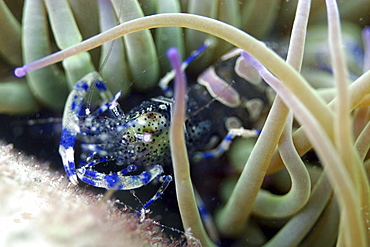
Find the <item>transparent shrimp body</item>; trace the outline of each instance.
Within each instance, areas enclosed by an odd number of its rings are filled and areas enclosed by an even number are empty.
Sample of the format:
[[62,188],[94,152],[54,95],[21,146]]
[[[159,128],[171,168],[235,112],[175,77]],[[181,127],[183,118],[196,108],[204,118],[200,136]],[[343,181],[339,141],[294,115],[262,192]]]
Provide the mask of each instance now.
[[[158,145],[156,141],[167,135],[168,130],[167,125],[169,114],[165,115],[155,111],[154,106],[164,107],[164,103],[153,102],[154,104],[138,112],[133,109],[128,115],[124,115],[117,101],[119,93],[106,103],[100,106],[95,112],[87,114],[82,109],[83,102],[91,86],[94,85],[103,99],[108,97],[110,93],[98,74],[94,72],[87,75],[77,82],[66,103],[63,121],[63,128],[59,152],[60,152],[67,175],[73,184],[77,184],[77,176],[83,181],[94,186],[109,189],[129,190],[139,188],[143,186],[157,178],[166,186],[172,180],[171,176],[162,176],[164,168],[156,162],[161,160],[151,158],[155,153],[159,157],[166,157],[165,153],[168,149],[168,144],[165,140]],[[98,164],[108,164],[113,161],[118,171],[107,174],[93,169]],[[74,158],[76,138],[82,141],[81,148],[81,157],[79,168],[75,168]],[[141,167],[145,166],[144,171],[136,175],[126,175]],[[110,112],[113,118],[101,115]]]

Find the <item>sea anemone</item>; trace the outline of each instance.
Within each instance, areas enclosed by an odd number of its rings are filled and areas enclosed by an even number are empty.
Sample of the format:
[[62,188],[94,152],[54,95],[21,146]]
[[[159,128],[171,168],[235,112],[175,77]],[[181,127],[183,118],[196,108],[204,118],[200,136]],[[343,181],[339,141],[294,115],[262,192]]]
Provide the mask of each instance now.
[[[145,1],[146,14],[153,14],[144,17],[137,1],[112,1],[113,8],[121,19],[120,24],[82,42],[76,23],[69,25],[71,18],[58,15],[81,16],[80,30],[86,19],[78,13],[78,1],[45,1],[55,40],[61,51],[36,61],[32,61],[45,55],[27,55],[26,46],[31,44],[26,39],[27,24],[35,22],[26,20],[28,10],[40,0],[26,1],[23,20],[23,44],[25,65],[16,70],[17,75],[28,75],[29,86],[38,101],[54,109],[61,109],[68,84],[70,88],[75,81],[94,68],[94,60],[85,52],[111,41],[123,37],[126,51],[128,73],[133,79],[141,77],[146,79],[137,83],[136,90],[146,90],[154,86],[160,74],[157,56],[175,43],[181,54],[188,53],[205,40],[205,33],[222,39],[244,50],[243,56],[259,73],[262,78],[276,91],[277,95],[260,134],[235,183],[231,182],[231,192],[224,205],[219,206],[214,216],[217,230],[223,239],[231,239],[238,244],[281,246],[310,246],[325,245],[366,246],[370,241],[370,198],[369,179],[370,161],[368,153],[370,146],[369,101],[370,87],[370,63],[369,46],[370,32],[368,28],[363,29],[364,56],[352,39],[356,26],[348,32],[343,31],[336,1],[326,0],[326,6],[315,0],[310,15],[311,1],[303,0],[284,3],[277,1],[246,1],[241,5],[236,1],[187,1],[158,1],[158,5],[151,5],[152,1]],[[176,89],[175,96],[176,106],[173,114],[179,116],[172,125],[170,135],[174,170],[177,195],[183,227],[205,246],[213,245],[202,225],[194,197],[182,129],[175,127],[182,125],[185,100],[184,91]],[[255,38],[266,38],[274,26],[275,19],[287,32],[292,25],[286,61]],[[369,3],[360,6],[352,1],[341,4],[342,16],[346,18],[359,18],[362,25],[366,24],[364,9],[369,10]],[[279,182],[283,175],[276,172],[285,169],[289,172],[291,184],[282,196],[266,190],[268,186],[284,186],[289,179]],[[313,35],[314,25],[321,24],[320,34],[329,37],[320,42],[315,40],[305,44]],[[219,49],[203,58],[204,66],[210,63],[217,52],[229,48],[224,42],[219,42]],[[303,162],[301,156],[313,149],[319,160]],[[33,97],[21,96],[30,100],[35,107],[30,110],[7,111],[11,114],[37,111],[37,105]],[[169,42],[155,47],[149,30],[157,27],[155,41],[162,40]],[[142,40],[146,47],[144,54],[139,46],[135,48],[127,45],[137,43],[130,38]],[[168,10],[154,7],[162,6],[162,2],[176,3],[176,8]],[[315,87],[320,87],[321,77],[326,89],[315,89],[307,82],[306,77],[315,82]],[[65,76],[57,66],[42,68],[63,60]],[[102,72],[105,79],[115,81],[116,70],[105,75],[103,67]],[[6,61],[17,66],[21,63],[18,57]],[[103,57],[116,46],[101,49]],[[359,60],[363,56],[363,69],[359,72]],[[99,4],[100,8],[110,3],[102,0]],[[184,41],[180,27],[186,28]],[[175,85],[183,85],[179,75]],[[62,92],[60,98],[53,96],[58,90]],[[8,92],[22,91],[14,86]],[[128,84],[123,84],[121,90],[127,90]],[[246,146],[242,144],[236,148],[245,150]],[[179,13],[181,8],[191,14]],[[321,50],[326,43],[329,51]],[[319,22],[325,22],[324,13],[327,18],[327,25]],[[275,229],[266,233],[266,227]],[[92,15],[85,10],[86,18]],[[281,6],[279,16],[276,6]],[[101,65],[110,60],[102,59]],[[127,83],[125,79],[117,79],[123,83]],[[170,42],[168,37],[177,37]],[[291,10],[296,3],[296,11]],[[297,123],[293,126],[293,116]],[[305,57],[305,53],[314,55]],[[50,87],[50,81],[56,82]],[[136,67],[144,64],[144,68]],[[355,10],[356,15],[350,15]]]

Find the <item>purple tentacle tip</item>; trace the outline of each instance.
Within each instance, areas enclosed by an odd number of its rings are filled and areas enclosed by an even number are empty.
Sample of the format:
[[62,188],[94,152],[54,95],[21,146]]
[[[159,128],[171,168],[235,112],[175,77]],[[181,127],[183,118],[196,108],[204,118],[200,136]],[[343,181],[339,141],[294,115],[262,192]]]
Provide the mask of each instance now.
[[176,75],[175,77],[175,81],[179,81],[174,84],[182,84],[182,80],[181,76],[183,73],[182,74],[181,63],[181,58],[178,50],[176,47],[172,47],[167,50],[167,56],[170,62],[172,67],[174,70]]
[[244,51],[242,51],[241,54],[243,58],[249,62],[254,61],[254,58],[248,53]]
[[173,47],[172,47],[168,49],[167,54],[168,59],[175,65],[175,64],[179,63],[180,59],[179,57],[180,57],[179,53],[177,48]]
[[259,73],[263,66],[263,65],[248,53],[244,51],[241,52],[242,57],[252,65]]
[[365,27],[363,30],[363,34],[368,38],[370,38],[370,27]]
[[365,47],[368,46],[370,46],[370,27],[365,27],[362,32],[362,35]]
[[14,72],[15,76],[18,77],[23,77],[25,76],[27,72],[25,68],[23,67],[19,67],[15,69]]

